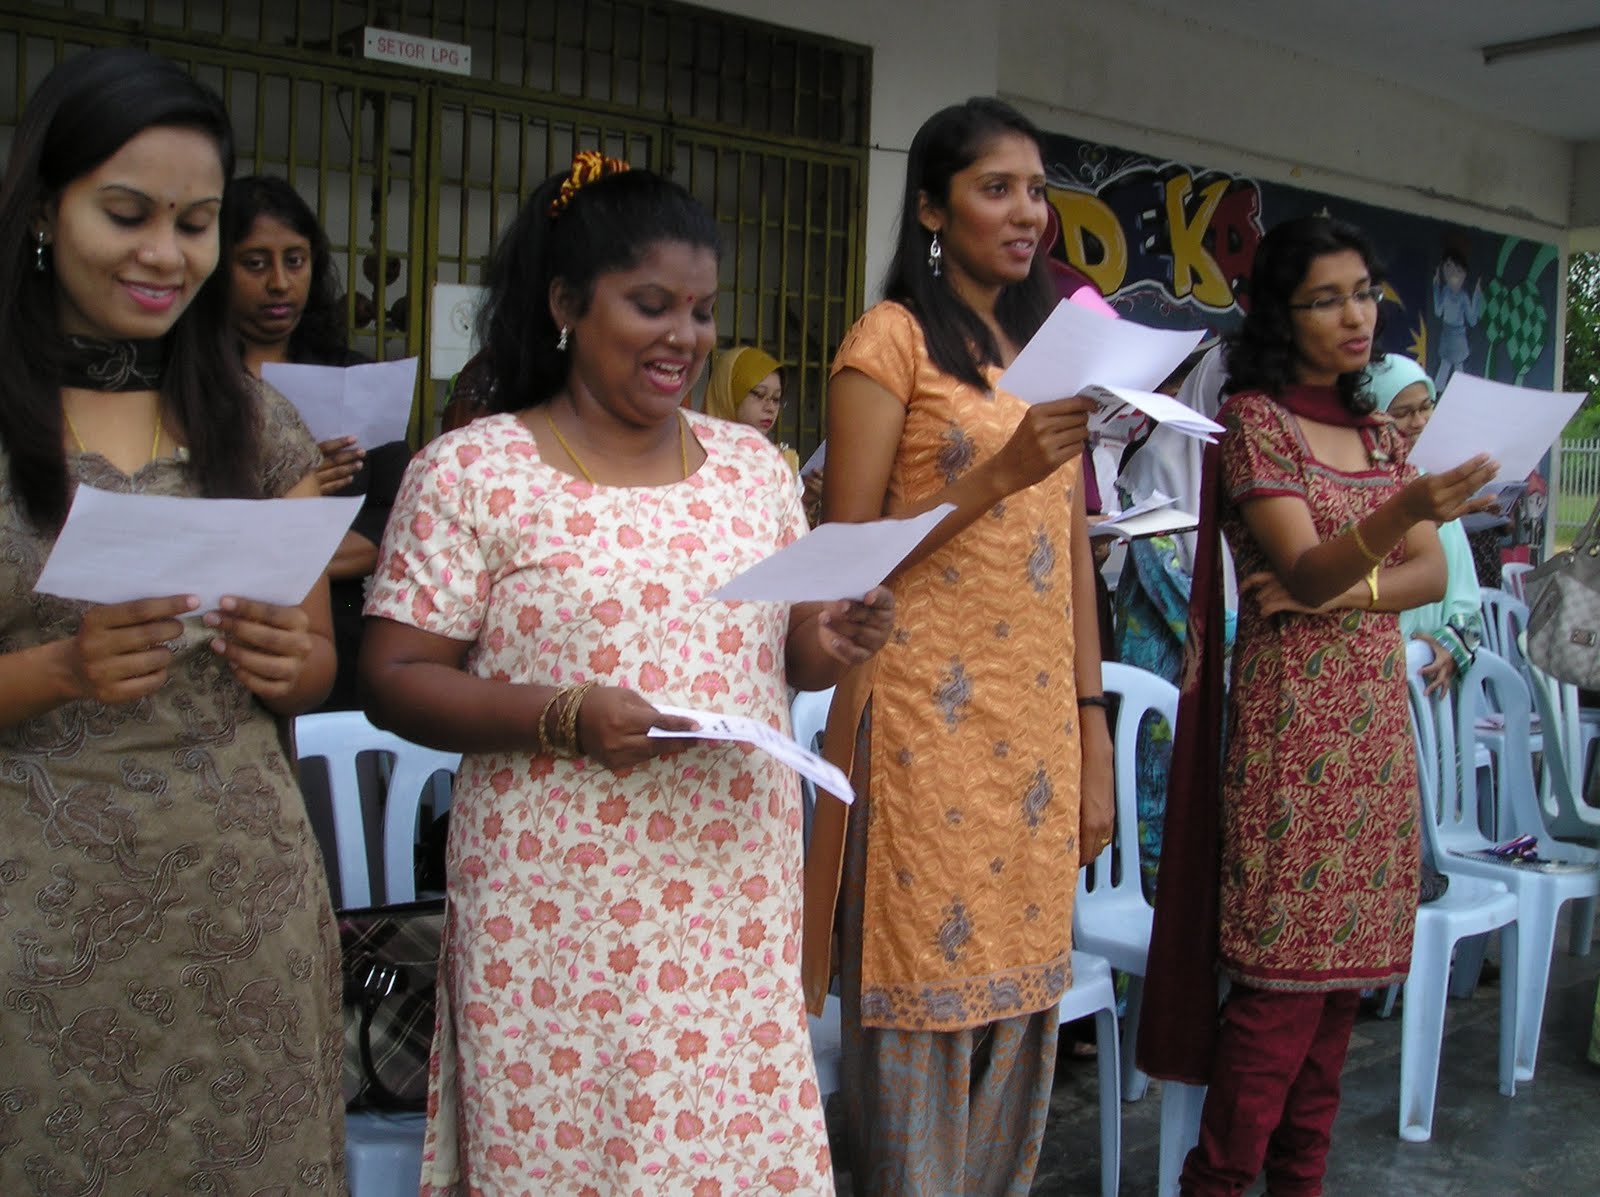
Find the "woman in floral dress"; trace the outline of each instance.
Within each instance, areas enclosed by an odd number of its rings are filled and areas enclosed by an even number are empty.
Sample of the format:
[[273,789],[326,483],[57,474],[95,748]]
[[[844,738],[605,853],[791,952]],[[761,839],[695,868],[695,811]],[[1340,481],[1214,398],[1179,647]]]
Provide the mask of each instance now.
[[890,598],[812,606],[712,600],[713,590],[806,531],[791,470],[759,431],[680,409],[714,343],[718,229],[679,186],[591,154],[535,191],[494,258],[484,328],[497,412],[432,442],[409,467],[375,574],[363,670],[372,717],[417,741],[466,753],[456,787],[448,852],[449,922],[431,1082],[423,1193],[546,1196],[831,1192],[832,1172],[799,980],[801,802],[795,774],[750,747],[651,738],[650,729],[693,730],[692,721],[659,713],[653,703],[745,714],[787,729],[788,686],[824,688],[886,639]]

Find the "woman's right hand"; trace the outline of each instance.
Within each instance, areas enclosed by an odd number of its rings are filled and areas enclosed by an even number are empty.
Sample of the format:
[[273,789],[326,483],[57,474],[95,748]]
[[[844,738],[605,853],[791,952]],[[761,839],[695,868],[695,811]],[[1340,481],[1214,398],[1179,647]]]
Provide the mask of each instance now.
[[1401,493],[1405,508],[1413,523],[1425,520],[1443,523],[1471,513],[1495,509],[1498,500],[1492,495],[1473,497],[1496,476],[1499,466],[1486,454],[1479,454],[1468,461],[1442,473],[1422,475],[1408,484]]
[[1081,456],[1089,441],[1089,418],[1098,406],[1094,400],[1078,396],[1045,403],[1031,405],[1014,432],[993,460],[1003,482],[1004,494],[1014,493],[1037,483]]
[[325,496],[337,493],[347,488],[354,477],[362,467],[365,451],[360,448],[354,436],[334,437],[318,444],[323,459],[314,472],[321,494]]
[[131,702],[157,691],[167,681],[167,670],[173,655],[167,644],[183,635],[184,628],[177,616],[196,609],[200,601],[194,596],[181,595],[94,606],[87,610],[74,637],[66,641],[67,667],[75,698],[97,701],[108,705]]
[[614,771],[632,767],[659,756],[672,755],[697,743],[693,739],[649,737],[648,732],[652,726],[675,731],[694,731],[698,725],[691,719],[661,713],[635,691],[617,687],[595,687],[584,696],[577,720],[579,748],[582,755]]

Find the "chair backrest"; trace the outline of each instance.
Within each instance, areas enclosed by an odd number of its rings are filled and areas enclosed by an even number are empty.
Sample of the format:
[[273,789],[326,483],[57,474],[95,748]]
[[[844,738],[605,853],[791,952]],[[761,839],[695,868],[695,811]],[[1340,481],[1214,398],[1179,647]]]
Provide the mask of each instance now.
[[1477,719],[1493,713],[1502,742],[1492,770],[1494,825],[1481,828],[1482,834],[1498,840],[1521,834],[1545,835],[1546,830],[1539,806],[1532,771],[1530,740],[1533,703],[1525,677],[1507,660],[1480,647],[1473,664],[1460,679],[1455,700],[1457,782],[1463,804],[1478,809],[1476,785],[1479,773],[1474,752]]
[[1518,601],[1526,604],[1525,576],[1534,568],[1529,562],[1507,562],[1502,565],[1501,576],[1501,588]]
[[1542,670],[1530,666],[1533,697],[1539,714],[1542,737],[1541,759],[1544,783],[1540,790],[1540,811],[1550,835],[1556,839],[1593,845],[1600,844],[1600,823],[1580,815],[1580,807],[1588,805],[1578,789],[1583,772],[1584,741],[1579,710],[1579,694],[1576,685],[1560,682]]
[[[791,704],[791,736],[804,748],[816,752],[825,727],[834,694],[834,687],[817,691],[797,690]],[[803,802],[803,842],[809,844],[813,813],[816,800],[815,786],[809,780],[801,778]]]
[[1511,662],[1520,669],[1520,651],[1517,646],[1517,636],[1526,627],[1529,616],[1528,608],[1521,600],[1504,590],[1492,587],[1480,587],[1480,594],[1483,629],[1483,645],[1495,654]]
[[1453,723],[1453,710],[1448,693],[1444,700],[1447,708],[1442,719],[1439,705],[1426,694],[1426,680],[1421,673],[1421,668],[1431,662],[1433,654],[1424,643],[1414,640],[1407,642],[1407,681],[1422,814],[1421,818],[1425,856],[1437,862],[1442,852],[1441,827],[1445,809],[1440,780],[1446,774],[1455,777],[1454,767],[1445,768],[1440,742],[1440,729]]
[[1103,691],[1117,700],[1116,720],[1112,732],[1116,814],[1113,840],[1093,862],[1085,862],[1078,881],[1079,900],[1098,893],[1142,895],[1137,799],[1139,731],[1148,714],[1163,717],[1169,730],[1176,727],[1179,692],[1174,685],[1154,673],[1128,665],[1106,661],[1102,666]]
[[338,711],[298,716],[294,730],[297,756],[301,760],[321,758],[326,762],[341,906],[350,909],[374,904],[359,758],[375,753],[383,764],[375,773],[388,779],[382,785],[381,869],[385,903],[414,901],[418,818],[424,794],[432,794],[431,780],[441,771],[453,776],[460,766],[460,754],[429,749],[374,727],[360,711]]

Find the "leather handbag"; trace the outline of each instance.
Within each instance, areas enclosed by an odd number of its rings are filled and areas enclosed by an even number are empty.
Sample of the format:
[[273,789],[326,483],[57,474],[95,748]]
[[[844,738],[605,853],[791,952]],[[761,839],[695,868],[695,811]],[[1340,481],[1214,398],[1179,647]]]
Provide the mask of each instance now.
[[1600,503],[1598,503],[1570,549],[1556,555],[1525,575],[1524,583],[1531,611],[1526,634],[1526,659],[1558,680],[1600,691]]
[[341,911],[337,915],[343,960],[345,1042],[343,1089],[348,1109],[420,1110],[426,1107],[429,1061],[435,1019],[437,978],[446,914],[443,898],[415,902]]

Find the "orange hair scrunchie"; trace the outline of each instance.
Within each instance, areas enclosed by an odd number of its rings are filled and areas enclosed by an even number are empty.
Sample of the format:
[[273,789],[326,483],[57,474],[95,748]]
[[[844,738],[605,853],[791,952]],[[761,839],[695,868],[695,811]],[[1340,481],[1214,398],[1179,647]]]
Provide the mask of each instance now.
[[558,193],[550,202],[548,212],[551,219],[558,218],[567,208],[575,194],[585,186],[607,176],[629,171],[631,164],[622,160],[605,156],[598,151],[586,150],[580,152],[574,157],[569,174],[562,182]]

